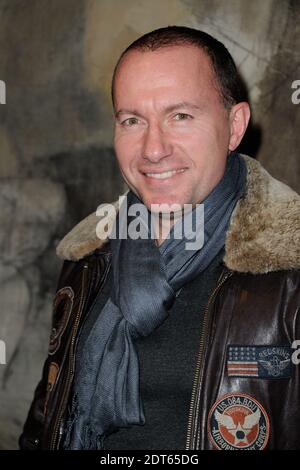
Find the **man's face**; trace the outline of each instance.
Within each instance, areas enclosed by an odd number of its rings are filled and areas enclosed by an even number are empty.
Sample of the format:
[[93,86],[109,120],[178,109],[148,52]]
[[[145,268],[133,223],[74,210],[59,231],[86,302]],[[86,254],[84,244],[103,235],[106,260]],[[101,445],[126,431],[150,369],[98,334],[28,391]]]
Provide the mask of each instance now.
[[229,112],[225,108],[218,91],[210,62],[205,53],[193,46],[174,46],[151,52],[130,51],[124,58],[120,65],[116,76],[114,93],[115,109],[115,150],[122,174],[129,187],[135,192],[149,209],[152,204],[175,204],[200,203],[218,183],[223,176],[228,152],[233,146],[230,141],[231,133],[231,121]]

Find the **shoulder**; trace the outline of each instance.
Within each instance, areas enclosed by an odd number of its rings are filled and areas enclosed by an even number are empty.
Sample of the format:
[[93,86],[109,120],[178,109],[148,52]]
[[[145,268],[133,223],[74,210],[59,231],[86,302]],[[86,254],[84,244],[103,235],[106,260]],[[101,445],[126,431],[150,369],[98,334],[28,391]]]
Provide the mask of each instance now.
[[[120,203],[124,195],[120,196],[119,200],[111,203],[101,205],[101,216],[99,213],[99,208],[94,212],[81,221],[69,232],[65,236],[59,243],[56,249],[56,252],[59,258],[69,261],[78,261],[86,257],[98,249],[104,249],[108,242],[109,233],[108,226],[113,224]],[[105,224],[100,226],[100,222],[105,220]]]
[[231,269],[238,272],[261,273],[284,270],[300,269],[300,196],[288,186],[272,177],[257,161],[249,157],[243,156],[247,166],[247,181],[246,194],[238,203],[233,213],[227,235],[224,262]]

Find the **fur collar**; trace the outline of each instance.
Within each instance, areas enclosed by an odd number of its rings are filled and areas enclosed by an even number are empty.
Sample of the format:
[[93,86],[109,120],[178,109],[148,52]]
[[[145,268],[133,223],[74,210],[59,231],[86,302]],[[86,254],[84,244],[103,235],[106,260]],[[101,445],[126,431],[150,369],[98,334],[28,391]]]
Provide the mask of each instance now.
[[[224,262],[229,269],[240,272],[265,273],[272,271],[295,269],[300,267],[300,196],[287,186],[275,179],[263,168],[259,162],[247,156],[243,156],[247,166],[247,189],[245,197],[239,201],[232,215],[226,239]],[[100,219],[94,212],[87,217],[72,229],[62,240],[57,247],[57,255],[63,259],[77,261],[103,246],[107,241],[108,234],[96,234],[96,227]]]

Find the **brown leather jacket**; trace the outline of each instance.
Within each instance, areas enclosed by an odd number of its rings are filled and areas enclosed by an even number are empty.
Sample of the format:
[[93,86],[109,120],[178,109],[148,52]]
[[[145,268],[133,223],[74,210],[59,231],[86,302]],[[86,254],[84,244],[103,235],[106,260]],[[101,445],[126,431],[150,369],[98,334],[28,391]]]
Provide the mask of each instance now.
[[[300,377],[296,351],[292,347],[295,340],[300,340],[300,229],[300,197],[290,189],[270,176],[256,161],[245,157],[248,169],[247,194],[238,204],[233,214],[226,240],[223,272],[205,310],[203,326],[199,338],[199,350],[186,433],[186,449],[300,449]],[[109,243],[102,237],[96,236],[95,228],[99,218],[92,214],[72,230],[60,243],[57,252],[65,260],[54,301],[53,325],[48,355],[20,441],[21,449],[58,449],[67,409],[74,373],[74,366],[78,334],[98,291],[103,286],[110,268],[111,256]]]

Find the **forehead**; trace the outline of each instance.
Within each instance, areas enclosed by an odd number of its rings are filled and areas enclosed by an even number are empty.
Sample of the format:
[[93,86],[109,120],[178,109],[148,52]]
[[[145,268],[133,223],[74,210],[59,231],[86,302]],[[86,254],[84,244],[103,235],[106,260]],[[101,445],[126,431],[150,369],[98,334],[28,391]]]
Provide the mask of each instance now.
[[189,93],[205,93],[211,91],[216,93],[216,83],[212,65],[209,58],[205,52],[196,46],[188,45],[182,46],[172,46],[164,47],[154,51],[145,51],[147,52],[133,50],[128,52],[123,58],[119,65],[115,78],[114,90],[116,99],[124,98],[124,94],[126,93],[127,98],[137,95],[142,95],[146,98],[149,92],[150,95],[156,92],[168,93],[171,90]]

